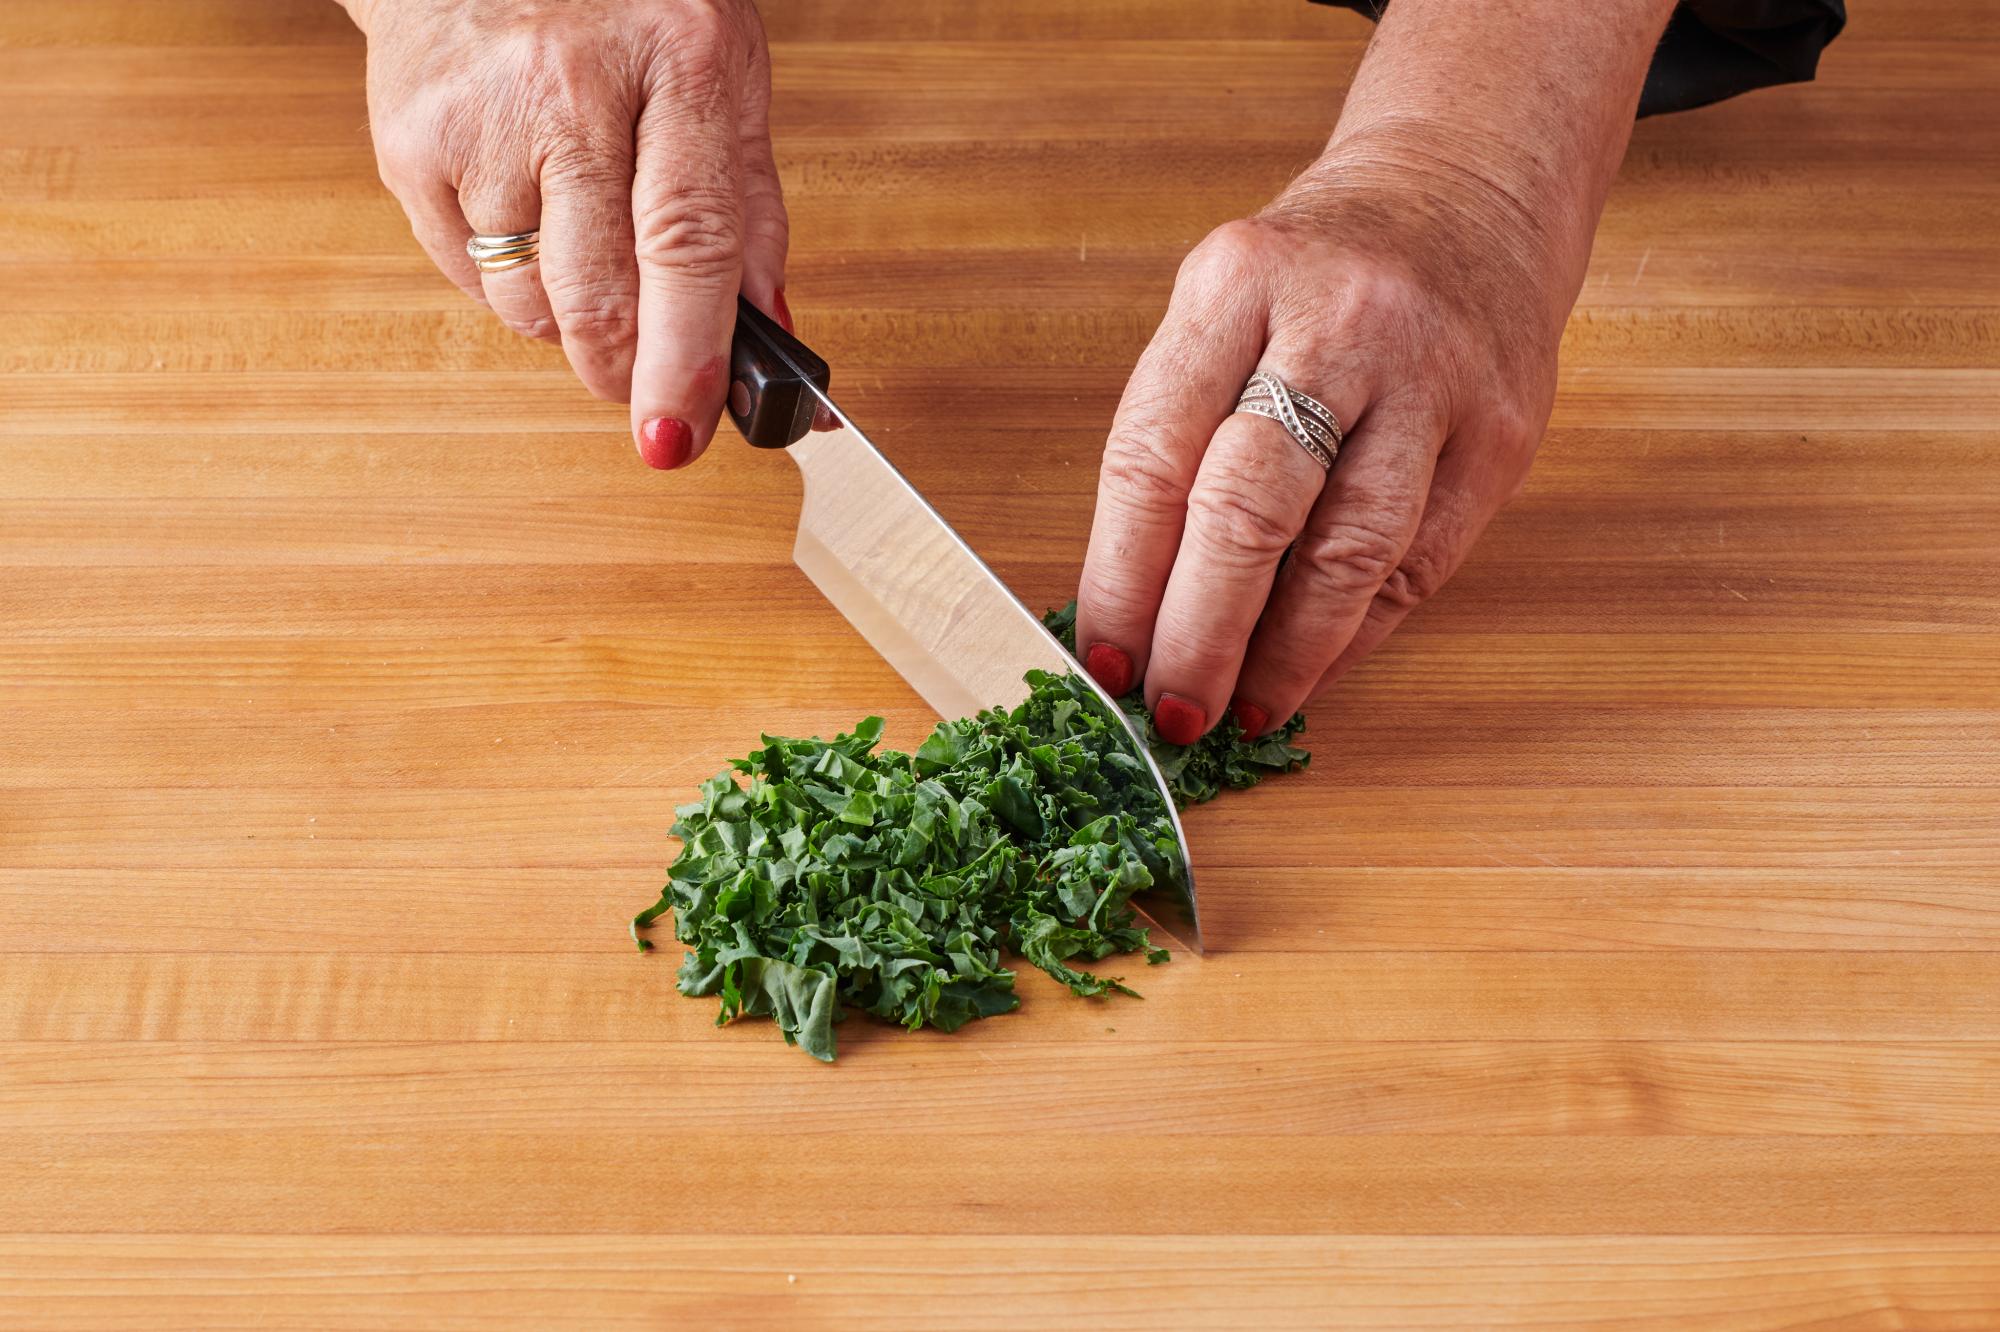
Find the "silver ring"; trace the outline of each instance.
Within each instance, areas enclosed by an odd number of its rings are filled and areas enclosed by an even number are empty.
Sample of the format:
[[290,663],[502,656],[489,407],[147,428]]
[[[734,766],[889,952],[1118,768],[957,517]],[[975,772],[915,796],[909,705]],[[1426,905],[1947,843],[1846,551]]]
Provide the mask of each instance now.
[[478,269],[485,274],[503,272],[537,261],[540,235],[537,229],[504,235],[473,235],[466,243],[466,250]]
[[1291,389],[1273,373],[1260,369],[1250,377],[1236,407],[1236,412],[1261,416],[1279,423],[1323,469],[1331,469],[1343,440],[1343,433],[1335,414],[1316,399]]

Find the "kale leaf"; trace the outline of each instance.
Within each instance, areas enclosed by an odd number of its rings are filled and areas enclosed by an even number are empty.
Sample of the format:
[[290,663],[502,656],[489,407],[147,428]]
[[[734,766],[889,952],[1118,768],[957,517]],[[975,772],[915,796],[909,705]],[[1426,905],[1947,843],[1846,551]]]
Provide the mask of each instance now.
[[[1123,731],[1084,679],[1032,671],[1030,696],[1016,708],[940,723],[912,755],[878,747],[884,723],[874,716],[832,741],[764,736],[761,747],[700,786],[698,799],[677,809],[672,832],[682,843],[659,901],[633,919],[633,938],[671,908],[678,940],[690,947],[677,978],[684,995],[720,995],[718,1026],[742,1015],[773,1017],[785,1038],[823,1061],[835,1058],[834,1025],[849,1007],[916,1029],[929,1024],[945,1031],[1019,1006],[1004,954],[1016,953],[1083,996],[1135,991],[1076,965],[1144,950],[1150,963],[1164,962],[1129,903],[1147,888],[1184,889],[1186,869],[1165,808]],[[1184,750],[1146,732],[1178,802],[1191,804],[1307,761],[1290,743],[1305,723],[1297,716],[1269,738],[1247,742],[1230,721]],[[1065,642],[1073,632],[1074,605],[1046,618]],[[1119,702],[1127,712],[1147,718],[1137,693]]]
[[[1152,726],[1141,688],[1135,688],[1119,700],[1120,706],[1140,722],[1140,727],[1178,805],[1182,807],[1211,800],[1223,789],[1248,789],[1270,775],[1306,766],[1310,755],[1292,742],[1307,728],[1304,713],[1297,713],[1275,730],[1262,737],[1247,737],[1228,716],[1192,746],[1177,746],[1161,738]],[[1044,614],[1044,623],[1074,655],[1076,603]]]

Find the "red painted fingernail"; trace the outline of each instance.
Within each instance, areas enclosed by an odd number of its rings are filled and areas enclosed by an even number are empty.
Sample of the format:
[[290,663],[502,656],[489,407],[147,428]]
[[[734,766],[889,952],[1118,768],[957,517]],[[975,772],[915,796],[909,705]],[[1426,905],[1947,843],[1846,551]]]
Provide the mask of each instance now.
[[811,429],[815,431],[830,431],[838,428],[839,423],[829,408],[822,403],[815,406]]
[[788,333],[794,333],[795,329],[793,319],[786,300],[784,288],[777,288],[774,295],[774,312],[778,320]]
[[680,419],[663,417],[647,420],[640,429],[639,451],[643,459],[649,466],[663,470],[675,469],[687,463],[691,452],[692,434],[690,426]]
[[1167,693],[1161,696],[1153,711],[1154,724],[1160,735],[1170,743],[1183,746],[1195,743],[1207,731],[1204,710],[1191,701],[1175,694]]
[[1132,687],[1133,665],[1128,654],[1116,646],[1102,642],[1091,645],[1085,656],[1085,668],[1113,698],[1122,697]]
[[1266,710],[1256,705],[1239,700],[1233,700],[1230,709],[1232,718],[1247,736],[1255,738],[1262,735],[1268,728],[1268,714]]

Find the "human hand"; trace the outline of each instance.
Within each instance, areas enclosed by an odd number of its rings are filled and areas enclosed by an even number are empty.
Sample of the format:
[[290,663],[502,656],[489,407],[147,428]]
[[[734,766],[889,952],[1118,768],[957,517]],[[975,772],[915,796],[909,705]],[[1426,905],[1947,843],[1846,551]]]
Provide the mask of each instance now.
[[[738,291],[790,328],[783,291],[787,222],[768,135],[769,65],[761,22],[747,0],[345,0],[368,39],[368,103],[381,177],[401,202],[420,242],[445,275],[524,335],[561,343],[578,376],[598,397],[630,403],[639,453],[655,468],[678,468],[700,455],[715,431],[723,401]],[[539,262],[482,275],[464,249],[472,234],[502,235],[540,229]]]
[[[1140,680],[1163,738],[1189,744],[1230,712],[1247,733],[1263,734],[1362,659],[1455,571],[1495,512],[1521,488],[1552,405],[1559,336],[1582,270],[1571,243],[1493,181],[1388,134],[1341,143],[1260,214],[1213,231],[1182,264],[1167,314],[1131,376],[1108,439],[1079,601],[1077,636],[1087,667],[1115,696]],[[1331,408],[1347,435],[1328,473],[1277,422],[1233,411],[1248,378],[1260,367]]]

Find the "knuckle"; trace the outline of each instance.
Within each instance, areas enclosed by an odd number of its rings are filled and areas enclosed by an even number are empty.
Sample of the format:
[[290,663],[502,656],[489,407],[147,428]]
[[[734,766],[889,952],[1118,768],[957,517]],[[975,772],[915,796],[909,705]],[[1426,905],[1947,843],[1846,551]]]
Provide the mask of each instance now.
[[593,79],[592,63],[583,43],[564,26],[555,24],[537,15],[514,20],[491,40],[491,60],[482,74],[487,99],[514,103],[513,109],[520,113],[542,113],[553,107],[576,107],[582,88]]
[[544,115],[548,128],[542,153],[541,171],[549,191],[611,198],[630,192],[630,152],[615,136],[602,133],[591,116],[554,118]]
[[510,37],[510,55],[515,69],[542,93],[576,91],[595,81],[596,74],[602,67],[585,42],[573,35],[570,28],[538,22],[518,25]]
[[435,141],[438,160],[446,164],[445,176],[463,193],[469,179],[483,167],[490,170],[498,154],[495,145],[504,129],[511,130],[515,124],[514,114],[488,115],[483,99],[454,94],[441,97],[428,119],[428,128]]
[[746,245],[756,245],[761,253],[777,255],[781,260],[789,250],[789,226],[781,211],[775,215],[764,215],[748,224],[746,231]]
[[524,337],[546,341],[559,340],[561,335],[560,326],[551,314],[524,314],[508,313],[501,316],[506,326]]
[[686,5],[675,15],[660,44],[661,73],[677,98],[696,108],[711,109],[724,105],[749,65],[743,26],[735,14],[720,4],[705,1]]
[[1216,228],[1190,251],[1179,269],[1177,284],[1203,291],[1232,290],[1242,285],[1264,267],[1269,241],[1263,226],[1253,220],[1239,219]]
[[449,175],[449,164],[462,154],[458,101],[448,90],[430,89],[380,109],[371,103],[370,130],[377,160],[378,176],[394,191],[400,186],[427,187],[437,178]]
[[434,160],[436,138],[429,130],[428,123],[410,115],[402,115],[389,120],[376,122],[372,129],[379,176],[393,191],[401,183],[418,181],[429,171]]
[[759,244],[783,256],[789,246],[789,217],[774,176],[767,184],[755,183],[745,196],[746,241]]
[[1538,447],[1543,430],[1543,421],[1516,404],[1502,401],[1492,408],[1491,430],[1496,446],[1510,456],[1529,458]]
[[502,30],[492,39],[490,49],[499,57],[502,67],[533,73],[555,70],[574,65],[589,43],[572,24],[564,22],[555,14],[530,7],[504,18]]
[[742,30],[733,7],[715,0],[693,0],[682,5],[675,20],[675,34],[689,50],[722,53],[732,51]]
[[1407,319],[1411,313],[1422,308],[1428,296],[1415,275],[1400,267],[1373,261],[1348,265],[1344,271],[1343,280],[1331,300],[1335,319],[1346,325]]
[[1236,624],[1241,595],[1221,585],[1204,581],[1184,589],[1194,595],[1174,606],[1164,606],[1155,627],[1148,676],[1182,681],[1203,693],[1212,688],[1227,697],[1228,686],[1239,679],[1249,645],[1250,623]]
[[1344,599],[1359,599],[1374,595],[1398,571],[1402,550],[1399,542],[1373,525],[1345,523],[1309,533],[1301,538],[1292,556],[1303,571]]
[[641,264],[669,268],[696,278],[724,277],[737,269],[742,249],[742,224],[735,197],[718,190],[684,189],[639,207],[635,220],[637,258]]
[[629,159],[630,108],[622,100],[620,82],[607,76],[605,54],[581,37],[560,30],[521,37],[508,95],[521,98],[514,114],[518,130],[538,142],[543,167],[561,175],[585,178],[614,176],[607,163]]
[[1273,561],[1291,545],[1295,534],[1290,526],[1273,513],[1267,493],[1236,477],[1225,475],[1196,488],[1189,501],[1190,528],[1214,550],[1225,555]]
[[1122,562],[1112,562],[1105,568],[1094,562],[1086,566],[1078,591],[1078,604],[1084,608],[1091,623],[1101,632],[1108,631],[1114,639],[1133,633],[1137,627],[1149,624],[1159,604],[1157,589],[1149,597],[1143,585],[1132,577],[1130,566]]
[[1178,508],[1184,501],[1185,489],[1178,471],[1168,459],[1149,444],[1145,433],[1121,434],[1109,440],[1101,465],[1100,484],[1105,491],[1146,512],[1157,512]]
[[1385,577],[1375,599],[1396,610],[1407,611],[1433,596],[1442,586],[1449,573],[1439,561],[1427,554],[1413,550]]
[[1496,393],[1483,405],[1476,420],[1458,433],[1453,445],[1482,461],[1485,494],[1495,508],[1513,500],[1523,490],[1542,439],[1547,415]]
[[628,298],[599,298],[576,301],[558,301],[553,315],[566,344],[574,342],[612,353],[622,353],[636,347],[638,322],[635,302]]
[[[1426,304],[1420,292],[1398,270],[1366,259],[1295,272],[1282,283],[1272,298],[1277,317],[1303,330],[1317,372],[1336,375],[1358,363],[1394,367],[1413,384],[1424,383],[1416,368],[1436,339],[1425,334]],[[1405,392],[1410,400],[1433,393],[1428,388],[1411,388]]]

